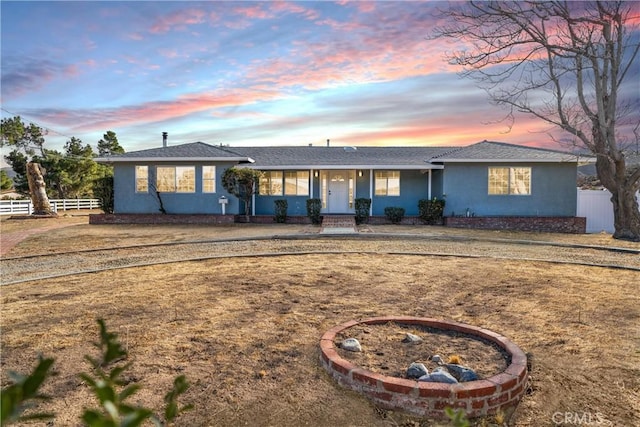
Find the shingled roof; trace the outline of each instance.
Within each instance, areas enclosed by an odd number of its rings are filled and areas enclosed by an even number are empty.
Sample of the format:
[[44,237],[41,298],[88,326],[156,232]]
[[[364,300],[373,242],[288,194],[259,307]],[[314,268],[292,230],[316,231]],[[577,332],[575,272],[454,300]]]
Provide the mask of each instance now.
[[579,160],[577,155],[565,152],[510,144],[498,142],[483,141],[466,147],[461,147],[431,158],[431,162],[438,163],[461,162],[576,162]]
[[271,147],[234,147],[230,149],[237,153],[253,158],[255,162],[251,167],[264,169],[291,168],[315,169],[348,168],[367,168],[371,167],[380,168],[391,167],[399,169],[426,169],[435,167],[429,163],[429,158],[451,151],[451,147],[362,147],[339,147],[289,146]]
[[569,153],[496,142],[483,141],[466,147],[411,147],[369,146],[348,147],[338,146],[286,146],[240,147],[216,146],[198,142],[136,151],[123,154],[98,158],[97,162],[148,162],[221,161],[245,163],[256,169],[327,169],[370,168],[383,169],[387,168],[402,169],[441,169],[445,163],[456,162],[576,162],[585,159]]
[[215,146],[201,142],[192,143],[135,151],[117,155],[97,158],[96,161],[101,162],[121,162],[144,161],[183,161],[187,160],[198,161],[225,161],[252,162],[252,159],[247,156],[232,151],[225,147]]

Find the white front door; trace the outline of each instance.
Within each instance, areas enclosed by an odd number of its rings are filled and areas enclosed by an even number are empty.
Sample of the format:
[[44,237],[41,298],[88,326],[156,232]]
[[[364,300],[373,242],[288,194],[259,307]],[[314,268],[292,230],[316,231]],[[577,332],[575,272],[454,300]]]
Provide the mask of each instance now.
[[323,180],[326,185],[326,191],[322,191],[326,201],[325,213],[346,213],[353,212],[353,188],[355,180],[355,172],[350,170],[332,170],[328,171],[322,171],[326,173],[326,179]]

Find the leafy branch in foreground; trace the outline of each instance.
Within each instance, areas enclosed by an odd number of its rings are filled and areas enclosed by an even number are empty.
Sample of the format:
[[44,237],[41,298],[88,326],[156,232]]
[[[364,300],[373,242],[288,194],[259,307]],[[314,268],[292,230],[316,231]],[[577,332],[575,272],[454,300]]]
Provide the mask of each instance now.
[[178,397],[188,389],[189,385],[185,377],[181,375],[175,379],[173,388],[165,396],[165,424],[149,409],[142,407],[135,407],[128,404],[126,400],[137,392],[140,386],[134,383],[127,386],[121,375],[130,367],[130,363],[120,364],[127,356],[127,352],[122,347],[115,333],[108,332],[103,320],[99,318],[100,334],[100,342],[95,344],[101,351],[101,359],[94,359],[89,356],[85,357],[93,367],[93,375],[85,373],[79,375],[88,384],[99,401],[102,409],[85,409],[81,419],[90,426],[101,427],[129,427],[138,426],[148,419],[158,426],[166,425],[172,421],[182,412],[192,408],[191,404],[179,408]]
[[33,372],[26,376],[15,372],[9,372],[8,374],[13,383],[3,388],[0,393],[1,408],[0,421],[1,426],[14,422],[19,422],[36,419],[43,419],[52,418],[54,414],[42,413],[38,413],[25,416],[21,415],[23,411],[32,405],[32,400],[47,400],[49,397],[40,393],[39,389],[47,378],[52,375],[50,370],[55,359],[39,357],[38,365],[34,368]]

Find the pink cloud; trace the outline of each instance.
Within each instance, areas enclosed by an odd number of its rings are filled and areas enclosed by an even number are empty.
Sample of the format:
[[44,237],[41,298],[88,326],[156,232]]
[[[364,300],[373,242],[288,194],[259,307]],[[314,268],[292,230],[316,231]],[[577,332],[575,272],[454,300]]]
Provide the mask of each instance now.
[[252,19],[265,19],[270,18],[274,15],[262,8],[262,4],[257,4],[253,6],[239,7],[234,8],[234,12],[247,18]]
[[354,6],[359,12],[364,13],[369,13],[375,10],[375,1],[357,1],[341,0],[336,3],[342,6]]
[[288,13],[301,15],[306,18],[304,19],[313,20],[317,19],[320,15],[318,11],[311,9],[305,8],[299,4],[283,1],[275,1],[269,4],[270,9],[283,13]]
[[[252,104],[256,102],[274,100],[282,95],[274,91],[261,91],[238,89],[225,92],[220,91],[189,94],[170,101],[154,101],[132,106],[119,108],[72,111],[57,110],[43,115],[43,120],[62,125],[74,127],[73,131],[98,131],[110,128],[114,128],[168,120],[186,116],[195,113],[229,107],[235,107]],[[83,123],[82,125],[75,127],[78,123]]]
[[555,149],[561,149],[554,137],[559,139],[561,135],[560,131],[537,119],[529,116],[519,116],[510,130],[505,123],[497,123],[483,124],[484,111],[478,110],[461,116],[452,112],[446,115],[438,116],[437,121],[421,120],[415,120],[402,124],[389,124],[379,129],[348,133],[336,138],[340,143],[357,145],[428,146],[459,146],[486,140],[507,142],[535,147],[543,147]]
[[178,11],[168,15],[161,17],[150,27],[149,32],[156,34],[165,33],[173,29],[184,31],[187,26],[204,23],[207,15],[203,10],[190,8]]

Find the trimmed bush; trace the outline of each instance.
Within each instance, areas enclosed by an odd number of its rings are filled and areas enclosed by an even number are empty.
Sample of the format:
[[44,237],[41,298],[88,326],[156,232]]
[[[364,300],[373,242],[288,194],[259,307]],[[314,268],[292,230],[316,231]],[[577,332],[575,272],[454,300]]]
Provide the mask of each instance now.
[[307,211],[307,215],[311,220],[312,224],[317,225],[321,223],[321,217],[320,213],[322,205],[321,199],[307,199],[306,203]]
[[286,223],[288,204],[287,200],[283,199],[279,199],[274,201],[275,207],[275,221],[278,223]]
[[384,211],[385,215],[386,218],[394,224],[397,224],[401,222],[405,214],[405,209],[401,207],[385,207]]
[[439,225],[443,223],[443,215],[445,204],[445,200],[434,197],[430,200],[426,199],[421,199],[418,203],[419,217],[424,223],[432,225],[437,224]]
[[371,203],[371,199],[367,198],[355,198],[355,216],[356,224],[362,224],[368,222]]

